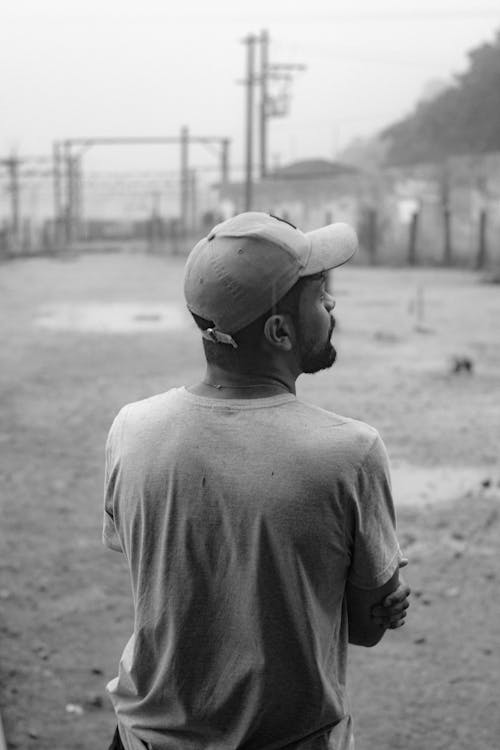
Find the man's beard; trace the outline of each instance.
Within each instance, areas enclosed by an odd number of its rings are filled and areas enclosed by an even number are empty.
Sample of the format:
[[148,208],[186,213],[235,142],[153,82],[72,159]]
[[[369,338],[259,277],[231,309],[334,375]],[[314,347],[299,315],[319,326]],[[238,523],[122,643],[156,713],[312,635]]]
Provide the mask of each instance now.
[[326,342],[320,345],[316,341],[306,340],[301,338],[299,342],[301,358],[301,369],[303,373],[312,374],[324,369],[332,367],[336,359],[337,353],[335,348],[330,340],[333,331],[335,327],[335,321],[332,317],[332,322]]

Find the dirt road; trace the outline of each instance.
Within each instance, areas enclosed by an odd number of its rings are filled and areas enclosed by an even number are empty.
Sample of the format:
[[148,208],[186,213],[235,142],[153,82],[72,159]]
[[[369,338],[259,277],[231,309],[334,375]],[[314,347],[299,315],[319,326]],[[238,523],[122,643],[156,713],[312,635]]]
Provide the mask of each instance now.
[[[0,334],[2,341],[0,455],[2,568],[0,590],[0,705],[9,747],[42,750],[96,750],[107,747],[114,722],[103,686],[115,673],[119,654],[130,634],[131,610],[127,575],[120,557],[100,547],[103,445],[112,417],[123,404],[196,379],[201,367],[199,339],[183,309],[181,294],[182,261],[116,253],[111,256],[13,262],[0,266]],[[498,540],[500,531],[500,404],[499,287],[482,285],[474,274],[455,271],[345,268],[332,279],[337,302],[339,360],[333,371],[299,380],[299,396],[336,411],[368,421],[380,430],[392,459],[401,540],[410,559],[407,576],[415,591],[407,627],[389,635],[375,650],[351,649],[349,676],[356,723],[357,749],[430,750],[493,750],[499,746],[500,605]],[[473,362],[473,372],[453,373],[453,362],[464,355]]]

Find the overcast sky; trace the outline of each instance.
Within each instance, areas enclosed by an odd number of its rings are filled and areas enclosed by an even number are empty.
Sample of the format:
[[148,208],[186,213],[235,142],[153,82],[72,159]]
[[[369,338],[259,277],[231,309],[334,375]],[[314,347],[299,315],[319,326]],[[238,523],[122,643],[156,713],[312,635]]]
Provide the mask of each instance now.
[[[331,157],[357,135],[368,135],[408,113],[431,79],[449,79],[467,66],[467,50],[493,39],[500,26],[500,2],[484,0],[379,0],[281,0],[245,0],[86,0],[3,0],[0,6],[0,157],[15,149],[21,154],[50,154],[52,140],[83,136],[125,136],[176,135],[185,123],[194,135],[226,136],[232,138],[232,164],[244,163],[244,87],[237,83],[244,77],[245,49],[242,40],[246,34],[267,29],[271,36],[270,59],[273,63],[304,63],[308,68],[294,79],[289,116],[270,121],[270,157],[281,162],[308,157]],[[92,169],[176,169],[179,159],[177,147],[165,146],[161,148],[95,148],[86,155],[86,166]],[[214,156],[197,146],[192,155],[192,165],[214,163]]]

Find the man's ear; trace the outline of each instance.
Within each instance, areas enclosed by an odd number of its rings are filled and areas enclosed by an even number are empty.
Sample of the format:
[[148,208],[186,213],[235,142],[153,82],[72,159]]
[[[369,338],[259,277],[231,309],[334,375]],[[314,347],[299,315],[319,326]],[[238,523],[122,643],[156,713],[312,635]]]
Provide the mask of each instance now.
[[283,314],[277,314],[269,316],[264,325],[264,335],[267,342],[283,351],[291,351],[295,341],[295,331],[292,319],[289,315]]

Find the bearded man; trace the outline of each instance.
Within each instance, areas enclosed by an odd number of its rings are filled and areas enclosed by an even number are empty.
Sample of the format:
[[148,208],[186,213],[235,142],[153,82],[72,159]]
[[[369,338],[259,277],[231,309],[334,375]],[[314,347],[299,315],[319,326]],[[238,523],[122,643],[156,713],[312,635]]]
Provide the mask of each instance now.
[[327,288],[327,272],[349,260],[357,249],[356,233],[343,223],[304,233],[278,217],[250,211],[221,223],[196,245],[187,259],[184,290],[187,306],[201,332],[207,369],[200,381],[124,407],[115,419],[107,443],[104,543],[124,553],[130,570],[135,614],[134,631],[122,655],[118,676],[107,686],[119,721],[112,748],[170,750],[345,750],[353,747],[352,720],[346,695],[346,660],[348,643],[373,647],[388,629],[403,625],[410,592],[398,573],[404,562],[397,539],[386,450],[377,431],[369,425],[305,403],[295,395],[297,377],[333,366],[337,354],[332,341],[335,303]]

